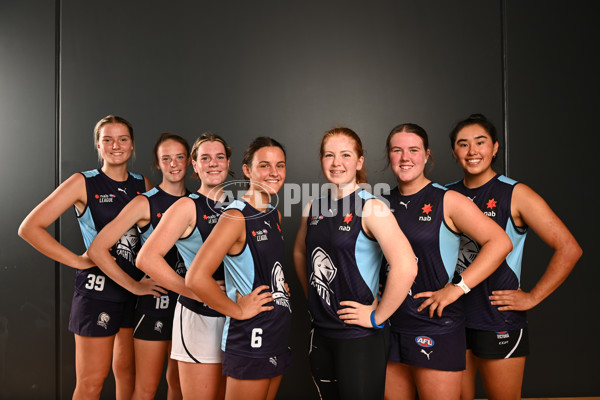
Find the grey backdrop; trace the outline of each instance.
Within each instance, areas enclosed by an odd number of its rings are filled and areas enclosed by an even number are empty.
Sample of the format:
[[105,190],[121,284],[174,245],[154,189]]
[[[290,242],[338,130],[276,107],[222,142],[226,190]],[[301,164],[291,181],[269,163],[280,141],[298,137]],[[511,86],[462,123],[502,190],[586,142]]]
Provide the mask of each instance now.
[[[458,179],[461,173],[452,160],[447,135],[453,124],[473,112],[486,113],[507,136],[500,141],[507,158],[500,160],[497,169],[529,184],[545,198],[581,242],[585,254],[566,283],[541,305],[529,313],[531,344],[523,391],[524,397],[600,396],[596,360],[600,353],[595,333],[599,328],[595,284],[600,275],[592,244],[594,227],[598,224],[590,188],[599,146],[591,121],[598,112],[597,31],[592,22],[593,1],[463,1],[457,2],[355,1],[154,1],[0,0],[0,93],[2,214],[0,260],[0,399],[70,398],[74,385],[74,339],[66,329],[75,272],[38,254],[16,235],[17,227],[30,210],[72,173],[97,167],[91,132],[96,121],[110,112],[131,120],[136,131],[136,159],[132,169],[158,183],[160,177],[152,172],[150,151],[161,131],[177,132],[192,141],[206,129],[223,135],[234,148],[232,164],[239,176],[242,149],[256,135],[272,135],[288,148],[288,183],[322,182],[318,160],[318,143],[323,132],[336,125],[348,125],[364,140],[370,183],[393,183],[392,174],[384,170],[383,144],[389,129],[401,122],[417,122],[429,132],[435,165],[430,177],[441,184]],[[282,384],[277,398],[315,398],[306,356],[308,321],[301,291],[291,263],[291,248],[298,225],[300,206],[296,204],[283,224],[287,246],[287,277],[293,292],[293,347],[295,362]],[[542,272],[552,252],[532,233],[525,250],[522,287],[529,290]],[[85,251],[73,213],[69,212],[50,230],[70,249]],[[109,377],[102,398],[114,398],[114,384]]]

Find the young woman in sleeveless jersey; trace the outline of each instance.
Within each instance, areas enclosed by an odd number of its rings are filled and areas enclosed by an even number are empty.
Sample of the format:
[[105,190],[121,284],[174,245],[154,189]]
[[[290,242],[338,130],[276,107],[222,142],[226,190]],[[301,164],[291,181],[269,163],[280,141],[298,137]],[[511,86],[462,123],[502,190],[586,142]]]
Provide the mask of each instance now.
[[[463,376],[461,398],[473,399],[475,395],[475,373],[480,372],[486,393],[489,398],[520,399],[526,355],[528,351],[527,324],[525,311],[533,308],[546,298],[563,283],[582,254],[580,246],[567,228],[540,196],[528,186],[496,173],[492,166],[499,147],[496,130],[492,123],[480,114],[475,114],[457,124],[449,135],[453,155],[464,173],[464,179],[448,186],[470,198],[483,212],[505,230],[513,242],[513,249],[496,271],[465,298],[467,337],[467,368]],[[530,227],[554,252],[546,270],[531,291],[525,291],[520,288],[521,261],[525,236]],[[461,244],[461,254],[456,270],[470,270],[469,262],[480,249],[476,242],[465,236]]]
[[[382,399],[384,394],[386,364],[389,348],[389,331],[385,322],[400,305],[408,293],[417,271],[415,258],[408,242],[389,209],[384,203],[359,187],[359,183],[366,183],[362,143],[356,133],[349,128],[341,127],[326,132],[321,142],[320,155],[322,170],[332,190],[326,197],[314,200],[305,209],[294,247],[294,262],[297,273],[306,295],[312,319],[311,346],[309,350],[312,376],[322,399],[345,399],[349,398]],[[390,262],[388,288],[378,303],[379,277],[383,253]]]
[[[465,343],[464,312],[461,301],[456,301],[493,272],[512,248],[510,240],[501,228],[488,219],[469,199],[430,181],[425,174],[425,167],[431,156],[427,134],[424,129],[415,124],[402,124],[393,128],[386,141],[386,152],[389,163],[399,185],[385,196],[402,231],[406,235],[417,258],[418,272],[407,298],[390,319],[392,334],[392,345],[387,368],[385,394],[385,399],[399,399],[414,398],[417,390],[420,399],[459,399],[462,372],[465,368]],[[460,235],[463,231],[482,245],[479,255],[474,259],[471,267],[461,275],[454,276],[460,242]]]
[[[28,215],[21,225],[18,233],[39,251],[58,262],[77,269],[76,284],[68,329],[75,333],[76,367],[77,381],[73,398],[99,398],[104,381],[110,371],[111,361],[116,383],[116,399],[130,399],[133,392],[135,375],[133,347],[133,314],[135,303],[135,296],[111,280],[88,258],[87,254],[77,255],[66,248],[45,230],[73,205],[81,228],[86,248],[90,245],[96,234],[118,214],[124,206],[138,194],[152,188],[151,182],[142,176],[128,172],[127,163],[135,149],[132,125],[123,118],[109,115],[98,122],[94,130],[94,137],[99,157],[103,162],[101,169],[74,174],[63,183]],[[136,230],[132,229],[119,239],[112,253],[120,266],[134,279],[138,281],[134,291],[136,295],[158,294],[160,289],[152,280],[142,278],[143,274],[136,269],[133,261],[139,248],[139,239]]]
[[[184,399],[220,399],[224,398],[225,384],[221,371],[221,356],[220,343],[225,317],[207,306],[191,291],[186,287],[184,277],[172,269],[167,262],[169,250],[176,246],[188,270],[196,253],[206,240],[214,227],[222,209],[223,186],[228,174],[232,174],[229,165],[232,150],[221,137],[212,133],[203,133],[193,144],[191,154],[194,175],[200,179],[200,187],[197,192],[176,201],[163,216],[160,223],[149,236],[139,254],[137,261],[139,268],[151,276],[165,288],[180,294],[175,309],[172,340],[171,358],[177,360],[182,393]],[[224,286],[222,266],[216,276],[219,280],[220,288]]]
[[[210,306],[227,316],[222,342],[223,358],[223,372],[227,377],[225,399],[274,399],[283,375],[291,363],[291,353],[288,347],[288,336],[291,319],[291,310],[283,272],[284,258],[284,248],[280,225],[280,214],[269,203],[283,185],[286,174],[286,161],[284,149],[276,140],[266,137],[258,137],[247,147],[243,159],[243,173],[249,180],[249,188],[244,196],[227,207],[213,231],[194,259],[186,277],[186,285],[190,288]],[[223,260],[225,264],[225,283],[227,294],[223,293],[212,275]]]
[[[132,200],[96,237],[88,249],[88,256],[113,280],[128,290],[133,291],[137,282],[121,269],[110,254],[111,247],[133,225],[141,232],[142,245],[159,222],[162,216],[175,201],[188,193],[185,187],[185,178],[190,161],[189,152],[189,145],[183,137],[170,133],[163,133],[154,146],[153,155],[155,167],[162,172],[162,182],[156,187]],[[170,353],[172,324],[177,294],[171,291],[165,292],[158,296],[149,295],[139,297],[136,307],[134,338],[134,345],[136,378],[133,399],[153,399],[161,379],[165,357]],[[176,362],[169,360],[166,375],[168,386],[168,399],[182,399]],[[166,258],[171,268],[183,276],[186,270],[179,265],[180,256],[175,248],[171,248]]]

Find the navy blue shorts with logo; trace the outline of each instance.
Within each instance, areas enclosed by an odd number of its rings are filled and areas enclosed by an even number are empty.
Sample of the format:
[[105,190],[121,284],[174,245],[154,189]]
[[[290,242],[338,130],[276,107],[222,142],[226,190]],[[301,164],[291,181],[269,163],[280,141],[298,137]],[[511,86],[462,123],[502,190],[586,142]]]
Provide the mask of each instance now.
[[528,330],[526,326],[525,328],[516,330],[495,332],[491,331],[484,331],[466,328],[467,349],[472,350],[473,354],[478,357],[488,359],[498,359],[520,357],[529,355],[529,349]]
[[292,361],[292,357],[291,350],[288,348],[285,352],[276,356],[265,358],[254,358],[235,355],[227,352],[223,352],[222,363],[222,370],[224,375],[234,378],[246,380],[249,379],[260,379],[276,377],[284,374],[291,365]]
[[453,332],[445,334],[423,335],[407,334],[392,332],[389,362],[396,362],[419,367],[445,371],[463,371],[466,367],[466,345],[465,330],[461,328]]
[[173,322],[173,317],[156,317],[138,312],[136,310],[135,317],[135,326],[133,336],[137,339],[152,341],[164,341],[171,340],[172,336]]
[[134,314],[136,298],[132,297],[132,299],[126,302],[117,302],[105,301],[86,297],[75,291],[73,298],[68,328],[71,332],[81,336],[94,337],[102,337],[115,335],[122,328],[134,328]]

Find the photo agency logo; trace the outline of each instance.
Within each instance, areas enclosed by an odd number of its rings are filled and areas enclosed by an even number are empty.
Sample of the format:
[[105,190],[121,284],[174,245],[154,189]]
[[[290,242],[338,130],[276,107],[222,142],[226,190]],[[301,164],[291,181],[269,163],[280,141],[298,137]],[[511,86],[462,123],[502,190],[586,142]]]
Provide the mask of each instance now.
[[[261,218],[265,213],[258,210],[265,209],[267,214],[280,209],[283,217],[293,217],[292,207],[299,204],[304,208],[310,202],[312,202],[310,217],[334,217],[341,213],[342,215],[353,214],[362,217],[363,210],[361,201],[352,203],[352,196],[345,196],[340,202],[337,198],[338,191],[344,187],[328,183],[323,184],[315,183],[285,183],[281,192],[269,195],[270,188],[266,185],[254,182],[255,189],[250,200],[255,210],[244,217],[227,216],[233,218],[248,219]],[[225,209],[236,201],[241,199],[248,194],[249,181],[245,180],[232,180],[223,183],[220,187],[213,188],[208,194],[208,198],[213,198],[212,194],[218,190],[222,190],[221,199],[214,207],[210,206],[211,210],[217,214],[221,214]],[[386,213],[390,206],[389,202],[381,196],[390,193],[390,185],[381,182],[373,186],[366,183],[360,183],[360,188],[371,194],[386,205],[383,209],[378,208],[373,212]]]

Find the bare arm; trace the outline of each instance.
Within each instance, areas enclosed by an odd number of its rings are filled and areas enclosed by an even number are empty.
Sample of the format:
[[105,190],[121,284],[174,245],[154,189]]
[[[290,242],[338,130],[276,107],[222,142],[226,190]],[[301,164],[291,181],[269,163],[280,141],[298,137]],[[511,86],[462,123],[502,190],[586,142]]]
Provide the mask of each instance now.
[[[449,227],[457,232],[466,234],[480,244],[481,248],[476,258],[462,274],[465,284],[470,288],[475,287],[495,271],[512,249],[512,244],[509,238],[500,226],[484,214],[479,209],[472,201],[455,191],[448,191],[444,197],[444,209],[445,219]],[[447,284],[444,288],[434,292],[426,292],[415,294],[414,298],[429,297],[420,305],[418,312],[429,306],[429,316],[433,317],[435,310],[440,318],[444,308],[455,301],[465,293],[461,289],[451,284]]]
[[243,297],[238,294],[238,299],[237,303],[229,299],[219,286],[212,276],[221,263],[224,257],[229,253],[235,254],[241,252],[245,244],[245,222],[239,210],[227,210],[221,216],[217,224],[196,255],[187,273],[185,280],[186,286],[202,299],[205,304],[218,311],[235,319],[242,320],[251,318],[263,311],[273,310],[273,306],[263,306],[272,300],[272,294],[268,292],[260,293],[270,288],[265,285],[259,287],[249,294]]
[[50,195],[31,211],[21,224],[18,231],[19,235],[41,253],[58,262],[77,269],[86,269],[96,265],[85,255],[77,255],[58,242],[46,229],[71,207],[75,206],[81,214],[86,206],[87,198],[85,184],[85,178],[80,174],[74,174],[53,191]]
[[545,271],[532,290],[528,292],[521,290],[508,290],[494,291],[490,297],[491,304],[498,306],[500,311],[511,310],[528,310],[536,306],[557,289],[567,278],[582,254],[582,249],[568,229],[543,199],[534,191],[526,185],[520,183],[514,188],[512,202],[512,212],[513,218],[518,225],[526,224],[554,251]]
[[137,296],[146,295],[152,295],[159,296],[166,291],[154,283],[154,281],[144,278],[140,281],[136,281],[117,264],[110,251],[117,241],[134,225],[145,226],[150,222],[150,215],[148,199],[144,196],[139,195],[126,205],[116,217],[99,232],[88,249],[88,255],[96,264],[105,273],[118,284]]
[[137,267],[143,271],[163,287],[190,298],[200,300],[193,292],[186,287],[184,278],[177,274],[167,262],[164,257],[180,238],[188,236],[195,229],[196,219],[196,209],[192,198],[184,197],[175,202],[164,214],[156,228],[150,235],[142,247],[137,257],[136,263]]
[[352,301],[344,301],[339,304],[348,307],[339,311],[340,317],[347,323],[360,325],[364,327],[373,327],[370,318],[371,311],[375,310],[374,318],[377,325],[386,321],[402,303],[407,295],[417,274],[417,265],[415,256],[409,243],[389,209],[384,203],[378,200],[369,200],[363,208],[363,226],[367,234],[375,238],[379,244],[390,266],[386,288],[378,305],[377,300],[370,306],[364,306]]
[[301,284],[306,298],[308,298],[308,286],[306,260],[306,245],[305,243],[307,231],[307,226],[308,214],[311,204],[310,202],[304,209],[299,228],[295,240],[293,252],[293,259],[296,273]]

